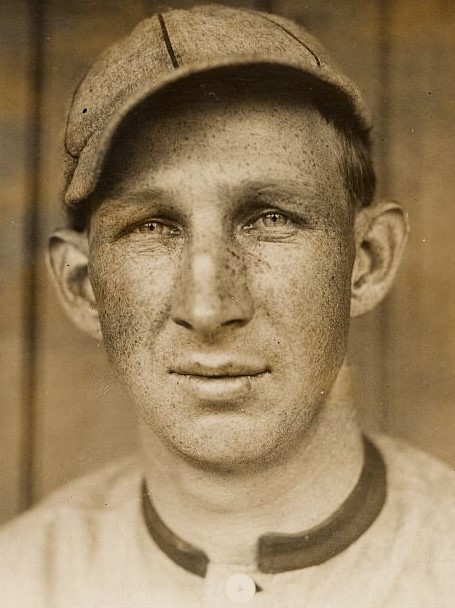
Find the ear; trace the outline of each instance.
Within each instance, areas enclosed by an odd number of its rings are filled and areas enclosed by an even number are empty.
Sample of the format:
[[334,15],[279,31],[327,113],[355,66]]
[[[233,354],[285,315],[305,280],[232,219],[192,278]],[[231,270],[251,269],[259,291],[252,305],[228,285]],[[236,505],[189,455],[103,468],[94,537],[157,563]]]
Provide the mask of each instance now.
[[409,230],[409,226],[407,217],[398,203],[392,202],[379,201],[370,207],[365,207],[357,213],[355,220],[355,230],[356,256],[353,268],[351,284],[351,317],[359,316],[371,310],[385,297],[391,286],[399,266]]
[[88,254],[89,250],[87,235],[73,230],[58,230],[51,235],[48,246],[47,263],[53,282],[63,306],[70,319],[81,329],[96,339],[101,340],[101,332],[96,301],[88,274]]

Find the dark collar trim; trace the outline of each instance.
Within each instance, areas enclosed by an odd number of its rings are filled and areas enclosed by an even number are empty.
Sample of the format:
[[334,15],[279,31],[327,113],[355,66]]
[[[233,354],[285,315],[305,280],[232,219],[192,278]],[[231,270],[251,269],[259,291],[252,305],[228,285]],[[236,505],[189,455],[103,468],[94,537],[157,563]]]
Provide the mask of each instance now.
[[375,521],[382,509],[386,498],[386,474],[385,465],[381,455],[377,448],[365,437],[364,442],[364,464],[359,480],[351,493],[339,509],[321,524],[303,533],[295,534],[270,534],[260,537],[258,541],[258,569],[266,573],[276,573],[310,567],[318,565],[336,556],[346,549],[364,533]]
[[159,548],[172,560],[177,564],[186,570],[203,578],[206,574],[209,561],[204,552],[191,545],[173,533],[160,518],[153,505],[150,496],[145,480],[142,481],[142,507],[146,525],[150,534]]
[[[258,569],[264,573],[272,574],[305,568],[318,565],[336,556],[346,549],[364,533],[374,522],[383,508],[386,498],[386,468],[379,450],[364,436],[364,464],[359,480],[351,493],[339,509],[321,524],[305,532],[297,534],[281,534],[271,533],[260,537],[258,541]],[[205,553],[175,535],[163,522],[153,507],[145,480],[142,486],[142,507],[146,525],[152,537],[160,549],[172,560],[186,570],[202,577],[206,574],[209,561]]]

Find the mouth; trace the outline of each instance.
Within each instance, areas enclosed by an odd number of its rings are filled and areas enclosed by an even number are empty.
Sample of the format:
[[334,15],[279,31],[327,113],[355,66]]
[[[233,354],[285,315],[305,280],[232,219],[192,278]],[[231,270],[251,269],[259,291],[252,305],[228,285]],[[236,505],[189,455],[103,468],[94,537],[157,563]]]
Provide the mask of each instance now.
[[256,371],[251,371],[242,370],[238,371],[232,370],[221,371],[215,370],[216,371],[208,370],[201,370],[200,374],[187,371],[177,372],[170,372],[177,375],[194,377],[195,378],[199,378],[203,380],[210,380],[231,379],[244,377],[248,377],[252,378],[263,374],[268,373],[268,370]]
[[270,369],[261,361],[253,359],[241,360],[225,356],[212,356],[195,356],[180,362],[173,368],[169,370],[171,374],[176,376],[187,390],[202,401],[219,402],[227,402],[247,396],[253,388],[254,384],[270,373]]

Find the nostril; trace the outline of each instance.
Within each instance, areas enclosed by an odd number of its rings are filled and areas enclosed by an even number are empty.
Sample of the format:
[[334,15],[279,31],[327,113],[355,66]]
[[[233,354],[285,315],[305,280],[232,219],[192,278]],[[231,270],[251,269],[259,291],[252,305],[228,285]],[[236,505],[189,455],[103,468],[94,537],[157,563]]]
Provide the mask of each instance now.
[[222,326],[226,327],[235,326],[241,326],[245,325],[248,321],[245,319],[240,319],[242,318],[234,319],[236,318],[225,321],[223,324],[222,322]]
[[187,329],[192,329],[192,325],[190,323],[183,319],[179,318],[175,318],[174,320],[176,324],[181,326]]

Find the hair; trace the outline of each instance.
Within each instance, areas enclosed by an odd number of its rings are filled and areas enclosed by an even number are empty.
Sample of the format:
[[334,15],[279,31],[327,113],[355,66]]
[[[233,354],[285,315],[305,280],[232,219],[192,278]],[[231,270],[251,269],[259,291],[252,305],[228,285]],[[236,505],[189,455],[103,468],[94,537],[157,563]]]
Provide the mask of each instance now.
[[[111,143],[111,150],[128,128],[129,121],[134,121],[143,110],[150,116],[160,116],[163,110],[169,112],[193,101],[210,100],[214,103],[227,94],[230,99],[255,97],[272,99],[283,107],[287,104],[315,109],[335,130],[340,147],[338,158],[348,200],[355,210],[370,205],[374,199],[376,188],[376,178],[373,165],[370,129],[365,127],[362,119],[356,111],[352,101],[337,87],[291,67],[275,66],[271,64],[257,64],[251,65],[216,68],[207,73],[197,73],[168,85],[134,109],[123,121]],[[66,208],[68,223],[75,230],[82,231],[86,229],[93,205],[101,186],[107,184],[103,173],[95,190],[88,198]]]

